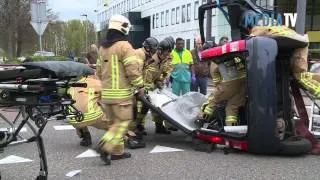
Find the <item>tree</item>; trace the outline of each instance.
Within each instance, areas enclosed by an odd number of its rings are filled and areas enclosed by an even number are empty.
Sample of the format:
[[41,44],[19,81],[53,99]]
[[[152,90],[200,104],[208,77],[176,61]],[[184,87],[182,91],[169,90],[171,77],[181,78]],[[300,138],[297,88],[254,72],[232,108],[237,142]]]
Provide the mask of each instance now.
[[[36,45],[38,41],[38,37],[36,33],[30,23],[31,18],[30,9],[30,0],[0,0],[0,46],[7,54],[9,59],[19,56],[23,54],[30,54],[37,50],[37,46]],[[47,12],[49,20],[53,20],[57,18],[57,15],[50,11]]]
[[[39,49],[38,36],[34,30],[30,23],[31,18],[30,7],[30,0],[0,0],[0,48],[4,50],[9,59],[19,56],[32,54]],[[94,24],[89,21],[72,20],[67,22],[55,21],[59,16],[49,9],[47,12],[47,16],[49,20],[49,24],[44,33],[42,39],[44,50],[55,52],[56,54],[63,55],[67,55],[72,52],[79,56],[86,50],[85,38],[86,32],[85,30],[88,26],[88,45],[96,42],[96,38]]]
[[64,53],[68,54],[72,52],[76,54],[77,56],[81,56],[81,53],[85,52],[86,50],[85,38],[86,34],[86,25],[88,28],[88,45],[95,43],[96,40],[94,24],[89,21],[86,21],[82,22],[79,20],[71,20],[66,23],[66,28],[65,26],[64,34],[66,46],[66,52]]
[[29,0],[0,0],[0,33],[1,31],[0,40],[0,48],[3,48],[6,53],[10,59],[21,55],[23,47],[33,47],[29,45],[34,43],[34,39],[35,35],[29,22],[30,20],[30,12],[29,14],[30,9]]

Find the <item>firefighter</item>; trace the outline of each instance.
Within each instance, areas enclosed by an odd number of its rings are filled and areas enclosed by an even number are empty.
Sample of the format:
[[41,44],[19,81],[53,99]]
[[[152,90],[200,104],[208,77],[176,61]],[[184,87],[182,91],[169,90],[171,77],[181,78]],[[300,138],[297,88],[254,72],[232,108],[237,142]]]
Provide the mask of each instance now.
[[316,73],[308,72],[308,60],[307,62],[308,53],[309,39],[304,36],[297,33],[293,30],[285,26],[272,26],[273,19],[270,19],[269,26],[263,26],[264,23],[262,19],[258,22],[258,26],[245,26],[245,16],[251,16],[256,17],[256,13],[251,10],[247,10],[249,11],[244,12],[240,20],[240,27],[244,36],[248,36],[248,35],[252,37],[256,36],[277,37],[284,37],[298,41],[300,41],[308,45],[302,48],[296,48],[293,52],[291,59],[291,69],[294,77],[302,86],[308,90],[318,99],[320,98],[320,74]]
[[[296,48],[293,52],[292,56],[291,57],[291,69],[294,77],[303,87],[309,91],[318,99],[320,98],[320,74],[318,73],[308,72],[308,45],[304,46],[306,47],[300,48]],[[250,32],[250,36],[281,36],[290,38],[294,39],[298,41],[300,40],[304,42],[308,40],[301,35],[297,33],[293,30],[285,26],[276,26],[264,27],[256,26],[258,27],[253,27]]]
[[[137,54],[144,62],[143,71],[145,68],[146,64],[149,64],[152,59],[152,57],[156,52],[158,48],[159,43],[157,39],[153,37],[149,37],[143,42],[142,47],[142,48],[137,49]],[[135,131],[141,138],[142,136],[140,135],[147,135],[147,134],[144,127],[144,122],[138,118],[135,116],[137,116],[139,111],[141,111],[142,107],[142,102],[140,101],[135,101],[137,102],[135,108],[134,106],[135,115],[134,119],[130,125],[129,129]],[[129,146],[130,148],[134,148],[130,143]]]
[[230,126],[237,125],[238,121],[238,111],[239,107],[243,106],[245,102],[246,85],[245,78],[246,76],[244,62],[244,58],[240,56],[234,55],[236,56],[229,57],[222,63],[217,65],[214,63],[211,64],[210,71],[212,77],[214,78],[215,86],[213,90],[206,103],[202,104],[201,111],[199,117],[200,120],[209,119],[214,115],[215,108],[218,103],[226,102],[226,114],[225,125]]
[[[144,86],[146,90],[152,91],[157,88],[162,89],[164,86],[164,80],[169,77],[173,69],[171,62],[173,61],[170,54],[174,45],[172,43],[169,37],[161,41],[158,48],[157,52],[152,56],[152,60],[146,63],[143,74],[144,74]],[[156,113],[152,113],[153,121],[155,122],[156,128],[155,132],[161,134],[172,134],[163,124],[163,119]],[[149,110],[148,106],[143,105],[137,115],[137,128],[139,131],[139,126],[144,129],[144,120]]]
[[69,123],[75,127],[77,131],[78,136],[82,139],[80,143],[81,146],[88,146],[92,144],[91,136],[89,131],[88,126],[92,126],[104,130],[108,130],[111,122],[107,120],[106,117],[98,104],[98,100],[100,99],[101,85],[100,80],[98,80],[96,76],[93,75],[88,77],[82,78],[79,82],[87,83],[87,88],[74,87],[69,89],[69,93],[76,102],[74,105],[78,110],[84,114],[84,119],[80,123],[73,118],[69,120]]
[[142,45],[142,48],[137,49],[137,52],[136,52],[139,57],[144,60],[144,62],[147,60],[151,59],[153,54],[155,54],[156,51],[158,47],[159,43],[157,39],[153,37],[150,37],[146,39],[145,40]]
[[143,64],[143,60],[136,55],[136,52],[128,41],[128,36],[131,26],[130,21],[125,17],[121,15],[115,15],[110,18],[106,39],[102,44],[99,51],[100,58],[97,64],[97,74],[102,83],[101,102],[102,109],[112,124],[106,134],[101,139],[99,143],[99,150],[102,159],[106,164],[110,164],[112,160],[122,159],[131,157],[130,153],[124,151],[124,135],[126,134],[129,123],[133,120],[133,100],[134,92],[138,92],[137,94],[141,96],[144,94],[142,72]]
[[[212,61],[210,68],[211,77],[213,78],[214,87],[213,91],[209,97],[207,102],[202,105],[201,110],[199,117],[200,120],[207,119],[211,119],[214,114],[215,106],[219,103],[226,102],[226,115],[225,124],[228,126],[236,125],[238,122],[238,110],[240,106],[244,105],[245,101],[245,74],[244,57],[235,56],[233,57],[229,57],[225,62],[221,64],[217,64]],[[220,46],[224,45],[228,42],[226,37],[222,37],[219,42]],[[203,124],[203,120],[202,122],[197,121],[198,124]]]

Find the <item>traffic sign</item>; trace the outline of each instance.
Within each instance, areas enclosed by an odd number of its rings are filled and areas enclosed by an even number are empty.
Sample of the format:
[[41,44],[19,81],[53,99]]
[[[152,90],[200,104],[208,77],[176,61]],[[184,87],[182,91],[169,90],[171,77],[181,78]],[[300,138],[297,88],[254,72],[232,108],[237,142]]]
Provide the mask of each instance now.
[[48,24],[48,22],[30,22],[36,32],[39,36],[43,35],[44,32]]

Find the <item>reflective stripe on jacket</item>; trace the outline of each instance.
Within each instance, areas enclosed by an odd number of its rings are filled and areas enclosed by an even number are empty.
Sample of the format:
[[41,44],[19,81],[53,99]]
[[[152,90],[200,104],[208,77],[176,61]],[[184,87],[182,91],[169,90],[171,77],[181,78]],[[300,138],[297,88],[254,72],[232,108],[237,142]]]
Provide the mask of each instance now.
[[[102,117],[103,116],[103,112],[98,104],[98,101],[100,98],[101,85],[99,80],[93,76],[89,76],[88,78],[83,78],[79,81],[87,83],[87,88],[82,88],[78,87],[72,88],[69,89],[69,93],[74,100],[76,101],[75,106],[76,108],[84,114],[84,117],[83,122],[86,121],[91,121],[96,120]],[[72,124],[78,122],[73,118],[68,121]]]
[[99,52],[101,59],[101,71],[99,76],[101,79],[103,89],[101,94],[102,102],[109,104],[119,103],[128,100],[132,98],[134,88],[138,88],[143,87],[143,78],[142,76],[143,60],[136,55],[136,51],[132,47],[130,43],[126,41],[118,41],[111,46],[107,48],[101,47]]
[[173,68],[172,67],[171,60],[171,56],[168,56],[166,59],[162,60],[159,58],[157,53],[155,53],[152,57],[152,63],[148,64],[145,68],[143,73],[144,75],[144,87],[149,90],[153,90],[155,88],[155,84],[157,81],[161,81],[161,82],[170,75]]

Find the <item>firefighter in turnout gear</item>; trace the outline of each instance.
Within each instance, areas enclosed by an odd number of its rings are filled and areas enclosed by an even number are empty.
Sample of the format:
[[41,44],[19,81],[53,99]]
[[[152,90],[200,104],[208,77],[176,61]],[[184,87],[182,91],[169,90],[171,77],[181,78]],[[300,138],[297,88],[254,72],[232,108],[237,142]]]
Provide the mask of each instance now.
[[308,60],[307,62],[308,55],[308,51],[309,41],[308,37],[299,34],[293,30],[285,26],[272,26],[272,18],[270,21],[269,26],[262,26],[264,22],[263,22],[262,18],[258,23],[259,26],[245,26],[245,17],[250,15],[255,17],[256,13],[254,11],[248,10],[243,14],[240,22],[240,26],[244,35],[248,35],[253,37],[258,36],[286,38],[290,39],[294,41],[305,43],[305,47],[300,48],[296,48],[291,56],[291,69],[294,77],[300,84],[314,95],[318,100],[320,97],[320,74],[316,73],[308,72]]
[[[143,72],[144,70],[146,65],[150,63],[151,60],[152,62],[152,57],[156,52],[158,48],[159,44],[159,43],[157,39],[153,37],[150,37],[146,39],[145,40],[142,44],[142,48],[137,49],[136,54],[144,61]],[[142,106],[142,102],[140,101],[136,101],[136,105],[134,108],[134,119],[131,124],[130,123],[129,129],[133,131],[137,134],[140,139],[142,139],[142,135],[147,135],[147,134],[144,127],[144,122],[141,121],[137,119],[138,112],[141,111]],[[131,146],[133,145],[128,143],[129,147],[134,149],[138,147],[135,146]]]
[[143,41],[142,48],[137,49],[137,52],[136,52],[139,57],[144,60],[144,62],[147,60],[151,59],[153,54],[155,54],[156,51],[158,47],[159,43],[157,39],[153,37],[151,37],[147,38],[144,42]]
[[[142,71],[143,65],[143,60],[136,55],[136,52],[128,41],[127,36],[129,33],[131,25],[129,20],[125,17],[121,15],[115,15],[110,18],[108,30],[106,39],[103,43],[99,51],[100,58],[97,64],[97,72],[102,84],[101,101],[102,109],[106,115],[107,118],[111,121],[111,125],[108,131],[101,139],[99,143],[99,150],[102,160],[104,160],[106,164],[111,164],[110,159],[115,160],[132,157],[130,153],[124,151],[124,137],[127,132],[128,125],[133,119],[133,101],[135,90],[140,95],[144,95]],[[132,136],[130,134],[128,138]]]
[[[197,124],[203,124],[203,119],[210,119],[213,117],[216,105],[219,103],[226,101],[226,115],[225,124],[228,126],[236,125],[238,122],[238,115],[239,107],[243,106],[245,102],[246,85],[245,80],[246,75],[245,70],[244,59],[246,58],[239,56],[230,56],[225,58],[224,63],[218,64],[212,62],[210,68],[211,77],[213,78],[214,88],[206,103],[202,104],[201,111],[199,117],[201,122],[197,121]],[[228,41],[222,42],[221,40],[219,45],[224,45]]]
[[202,105],[200,114],[199,119],[201,120],[209,118],[210,119],[213,115],[217,104],[225,101],[227,102],[226,107],[226,117],[225,122],[227,126],[237,125],[238,121],[238,111],[239,107],[243,106],[245,102],[246,84],[245,80],[246,74],[245,76],[244,58],[236,56],[229,59],[224,63],[218,65],[218,69],[215,63],[212,63],[210,68],[211,76],[215,78],[215,86],[213,90],[206,103]]
[[80,122],[76,121],[76,119],[72,118],[68,122],[75,127],[77,131],[78,136],[82,139],[80,143],[81,146],[88,146],[92,144],[91,137],[88,126],[92,126],[104,130],[108,130],[111,122],[107,120],[101,108],[98,104],[98,100],[100,99],[101,86],[101,82],[97,78],[95,75],[86,78],[82,78],[79,82],[87,83],[87,88],[78,87],[74,87],[69,89],[69,93],[76,102],[75,107],[84,114],[84,119]]
[[[173,69],[171,62],[173,61],[170,54],[172,50],[174,45],[169,39],[170,38],[166,38],[160,42],[157,52],[152,56],[152,60],[145,63],[143,74],[144,74],[144,85],[145,89],[152,91],[157,88],[162,89],[164,86],[164,80],[169,77]],[[171,134],[171,132],[164,127],[163,123],[163,119],[156,113],[152,113],[153,120],[156,125],[156,133],[165,134]],[[137,129],[139,126],[144,127],[144,120],[146,116],[149,109],[148,107],[142,104],[142,107],[139,109],[136,120],[137,122]]]
[[[320,74],[316,73],[308,72],[308,60],[307,62],[308,54],[308,45],[304,46],[306,47],[295,49],[291,57],[291,68],[293,75],[298,81],[301,85],[309,91],[318,99],[320,98]],[[256,26],[258,27],[253,27],[251,31],[251,36],[269,36],[286,37],[299,41],[306,42],[308,43],[308,39],[304,36],[301,35],[297,33],[293,30],[285,26],[276,26],[264,27]]]

